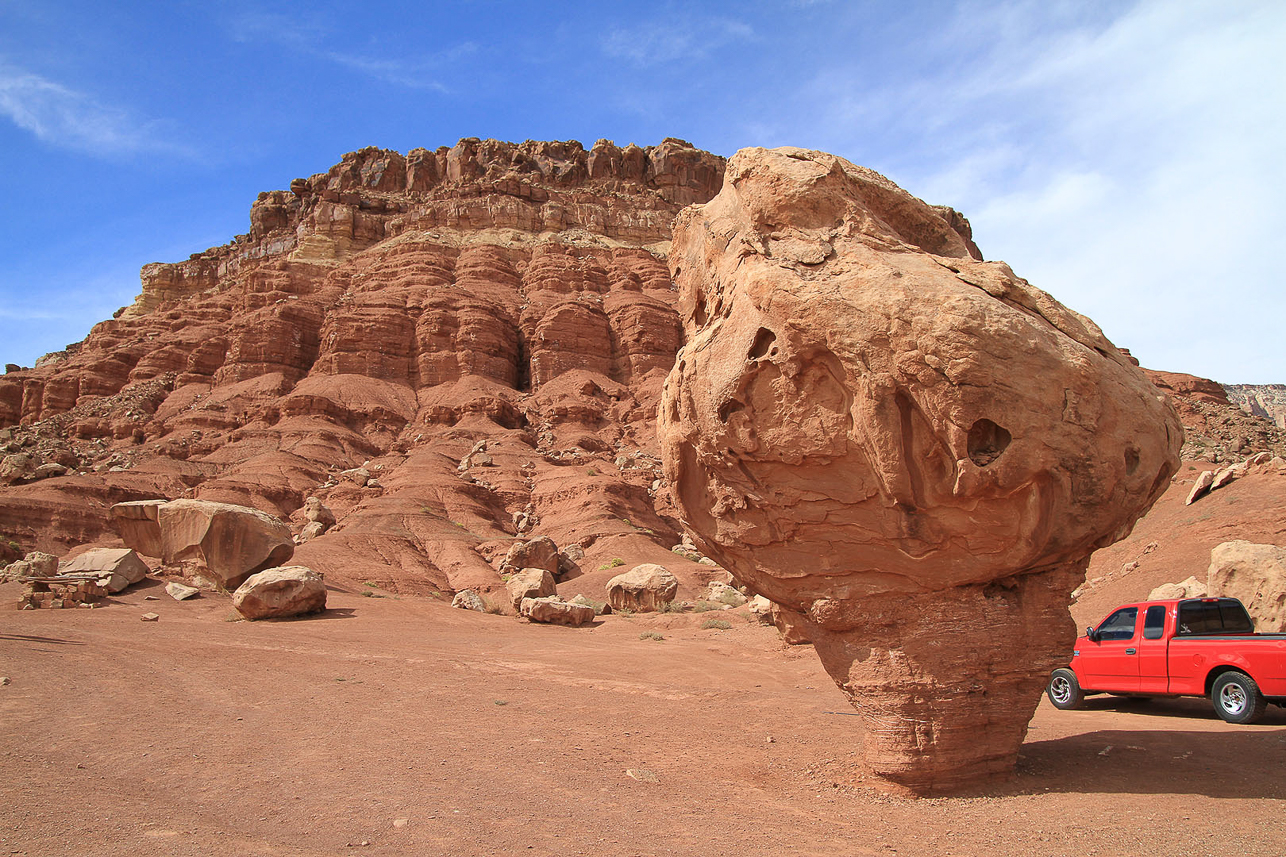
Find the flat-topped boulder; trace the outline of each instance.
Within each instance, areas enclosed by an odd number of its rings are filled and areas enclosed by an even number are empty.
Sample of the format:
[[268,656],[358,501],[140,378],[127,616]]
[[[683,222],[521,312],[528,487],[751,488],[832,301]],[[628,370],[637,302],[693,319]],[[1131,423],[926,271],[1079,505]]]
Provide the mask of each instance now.
[[125,543],[142,554],[159,557],[166,566],[175,567],[187,578],[202,578],[224,589],[235,589],[252,574],[263,569],[281,565],[293,556],[294,544],[289,527],[279,519],[253,508],[209,501],[181,499],[172,501],[148,501],[118,504],[112,508],[110,521]]

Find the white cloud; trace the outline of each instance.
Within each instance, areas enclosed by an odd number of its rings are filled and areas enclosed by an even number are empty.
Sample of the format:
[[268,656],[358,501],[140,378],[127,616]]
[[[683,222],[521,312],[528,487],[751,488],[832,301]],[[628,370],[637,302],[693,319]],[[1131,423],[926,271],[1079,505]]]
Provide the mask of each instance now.
[[[830,115],[857,151],[870,129],[893,127],[908,141],[906,151],[892,157],[903,185],[931,202],[952,204],[970,216],[979,245],[989,258],[1005,258],[1021,274],[1098,322],[1117,344],[1130,348],[1148,365],[1227,381],[1286,382],[1286,357],[1270,319],[1286,318],[1286,304],[1274,249],[1281,244],[1281,200],[1286,194],[1286,69],[1279,56],[1286,39],[1286,3],[1147,2],[1123,10],[1110,21],[1087,21],[1045,12],[1045,7],[1024,3],[966,8],[934,38],[931,50],[946,50],[941,73],[904,85],[887,86],[837,104]],[[833,73],[815,85],[835,90]]]
[[50,144],[100,155],[112,156],[133,153],[167,151],[178,154],[184,150],[156,135],[156,123],[143,122],[124,109],[100,103],[90,96],[33,73],[0,62],[0,113],[21,128]]
[[695,16],[674,16],[661,23],[647,23],[612,29],[601,42],[602,49],[608,56],[623,59],[640,66],[648,66],[704,58],[712,52],[730,43],[752,41],[756,38],[753,29],[745,23],[731,19]]

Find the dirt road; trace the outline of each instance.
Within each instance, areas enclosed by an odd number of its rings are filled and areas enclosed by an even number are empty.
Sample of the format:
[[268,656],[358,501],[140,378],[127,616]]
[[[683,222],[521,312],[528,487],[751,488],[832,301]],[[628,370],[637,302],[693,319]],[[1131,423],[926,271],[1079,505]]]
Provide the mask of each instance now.
[[[734,615],[730,631],[699,627],[714,615],[607,617],[592,628],[567,629],[451,609],[441,602],[331,592],[330,610],[320,618],[266,623],[236,622],[227,599],[212,595],[178,604],[152,583],[99,610],[0,612],[0,738],[0,855],[594,854],[599,855],[982,855],[1281,854],[1286,847],[1286,711],[1272,707],[1261,725],[1235,728],[1216,720],[1204,701],[1092,701],[1087,711],[1059,712],[1042,702],[1012,781],[963,797],[916,800],[883,795],[859,774],[862,728],[808,647],[784,648],[773,631]],[[0,586],[0,604],[16,600],[16,585]],[[161,614],[156,624],[138,619],[149,609]]]

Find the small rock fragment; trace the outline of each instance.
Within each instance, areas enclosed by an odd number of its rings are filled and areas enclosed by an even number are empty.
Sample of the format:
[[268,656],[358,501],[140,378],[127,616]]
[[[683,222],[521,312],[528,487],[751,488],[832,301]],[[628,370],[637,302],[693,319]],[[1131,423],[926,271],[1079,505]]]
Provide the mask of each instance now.
[[195,587],[189,586],[176,582],[171,582],[166,585],[166,593],[176,600],[180,601],[191,598],[199,594],[200,590]]
[[159,620],[159,614],[154,612],[150,612],[142,615],[141,620],[147,622],[154,622]]

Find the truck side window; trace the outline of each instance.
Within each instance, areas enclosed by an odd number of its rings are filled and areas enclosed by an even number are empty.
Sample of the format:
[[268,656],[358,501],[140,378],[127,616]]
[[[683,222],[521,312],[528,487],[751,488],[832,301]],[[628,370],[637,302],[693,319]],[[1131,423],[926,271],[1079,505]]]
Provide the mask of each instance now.
[[1146,610],[1143,638],[1149,640],[1160,639],[1163,635],[1166,609],[1164,605],[1152,605]]
[[1097,629],[1100,641],[1116,641],[1129,640],[1134,637],[1137,617],[1137,607],[1129,607],[1120,609],[1109,616]]

